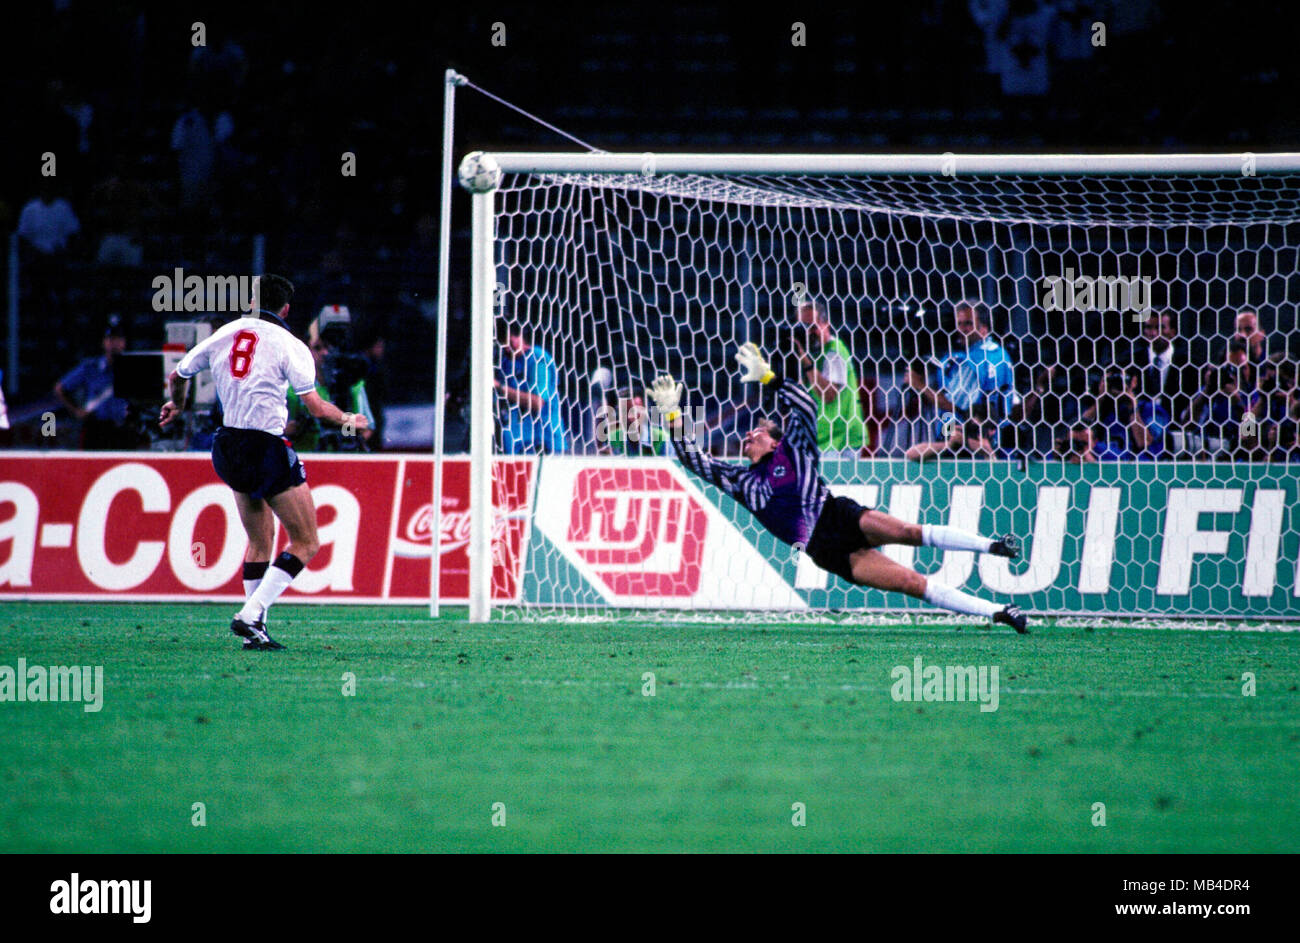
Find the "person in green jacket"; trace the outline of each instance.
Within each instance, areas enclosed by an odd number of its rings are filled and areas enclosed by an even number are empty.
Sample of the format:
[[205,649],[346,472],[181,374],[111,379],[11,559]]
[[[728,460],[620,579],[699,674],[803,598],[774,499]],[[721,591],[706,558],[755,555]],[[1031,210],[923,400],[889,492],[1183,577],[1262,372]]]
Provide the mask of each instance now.
[[370,405],[364,378],[350,365],[359,355],[346,360],[347,370],[341,370],[334,355],[339,349],[340,333],[334,328],[320,329],[318,318],[309,324],[308,343],[317,367],[316,392],[325,401],[348,406],[348,411],[365,416],[371,425],[363,430],[352,431],[331,425],[323,426],[308,412],[295,394],[290,390],[287,398],[288,416],[284,434],[296,451],[367,451],[375,419]]
[[[321,428],[318,420],[310,413],[297,395],[290,389],[287,396],[288,417],[283,436],[289,440],[295,451],[299,453],[321,451]],[[331,401],[329,391],[318,379],[316,383],[316,392],[324,401]]]
[[824,455],[845,458],[856,458],[865,444],[865,429],[859,397],[859,380],[852,353],[846,344],[834,334],[828,315],[820,303],[809,300],[798,305],[798,323],[807,329],[808,343],[806,347],[796,341],[795,348],[806,385],[818,408],[817,424],[818,444]]

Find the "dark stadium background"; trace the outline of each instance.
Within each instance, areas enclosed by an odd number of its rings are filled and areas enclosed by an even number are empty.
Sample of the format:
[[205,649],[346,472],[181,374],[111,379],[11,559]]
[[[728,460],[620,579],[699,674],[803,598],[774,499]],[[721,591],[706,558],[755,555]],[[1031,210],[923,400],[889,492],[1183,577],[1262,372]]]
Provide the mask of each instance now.
[[[1084,31],[1094,18],[1108,23],[1108,46],[1070,62],[1048,47],[1046,94],[1012,95],[984,67],[983,38],[966,0],[860,4],[845,10],[807,2],[781,5],[631,4],[560,7],[500,4],[233,5],[45,2],[6,8],[0,232],[13,232],[21,207],[40,189],[40,154],[58,154],[57,186],[81,219],[82,233],[56,265],[57,301],[35,304],[23,280],[19,375],[4,378],[11,418],[30,421],[55,404],[50,387],[77,360],[96,351],[105,317],[118,312],[129,322],[131,348],[158,347],[166,315],[152,312],[150,280],[179,266],[200,273],[247,271],[254,234],[264,235],[266,266],[297,281],[294,324],[299,328],[326,302],[349,305],[361,337],[387,337],[387,402],[431,403],[443,72],[449,67],[600,148],[612,150],[895,152],[1290,150],[1300,144],[1295,108],[1296,67],[1288,4],[1131,2],[1057,3],[1057,19]],[[190,106],[231,114],[234,134],[218,150],[210,196],[197,207],[182,208],[170,132]],[[566,141],[468,89],[458,99],[457,148],[561,149]],[[455,265],[450,294],[452,369],[463,369],[468,287],[463,265]],[[111,232],[125,232],[144,249],[138,269],[96,265],[96,247]],[[468,200],[456,192],[454,262],[467,258]],[[197,55],[189,40],[194,21],[206,24],[207,48]],[[94,109],[83,141],[68,110]],[[340,176],[340,154],[357,153],[357,177]],[[789,42],[795,20],[807,27],[806,47]],[[505,47],[490,43],[495,21],[506,24]],[[48,444],[18,429],[14,444]],[[1015,0],[1012,13],[1035,7]]]

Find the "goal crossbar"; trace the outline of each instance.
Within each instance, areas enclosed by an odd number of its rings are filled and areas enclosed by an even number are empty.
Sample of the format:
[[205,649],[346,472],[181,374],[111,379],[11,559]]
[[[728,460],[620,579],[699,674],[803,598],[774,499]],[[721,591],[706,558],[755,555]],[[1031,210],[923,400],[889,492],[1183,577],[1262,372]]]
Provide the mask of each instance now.
[[657,153],[493,152],[493,156],[504,173],[534,174],[583,173],[633,174],[651,172],[661,174],[741,174],[792,175],[796,174],[883,175],[921,174],[958,175],[1040,174],[1045,175],[1168,174],[1237,174],[1247,167],[1252,175],[1300,171],[1300,152],[1258,153],[1094,155],[1067,154],[1003,155],[950,154],[899,155],[741,154]]

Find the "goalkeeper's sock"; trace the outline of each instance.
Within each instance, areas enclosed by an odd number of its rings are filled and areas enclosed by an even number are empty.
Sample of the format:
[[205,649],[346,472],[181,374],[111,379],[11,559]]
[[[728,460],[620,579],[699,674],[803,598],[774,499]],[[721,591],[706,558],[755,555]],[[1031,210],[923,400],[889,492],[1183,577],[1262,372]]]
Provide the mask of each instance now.
[[925,601],[939,607],[959,613],[990,618],[1004,607],[1000,604],[986,601],[963,591],[936,582],[932,579],[927,579],[924,595]]
[[281,553],[267,569],[264,576],[255,592],[249,597],[238,614],[237,618],[250,625],[258,621],[304,567],[304,563],[300,559],[286,551]]
[[984,553],[988,552],[994,543],[992,539],[958,528],[947,526],[922,524],[922,545],[935,547],[946,550],[973,551]]
[[246,600],[252,596],[257,589],[269,566],[268,562],[247,562],[243,563],[243,584]]

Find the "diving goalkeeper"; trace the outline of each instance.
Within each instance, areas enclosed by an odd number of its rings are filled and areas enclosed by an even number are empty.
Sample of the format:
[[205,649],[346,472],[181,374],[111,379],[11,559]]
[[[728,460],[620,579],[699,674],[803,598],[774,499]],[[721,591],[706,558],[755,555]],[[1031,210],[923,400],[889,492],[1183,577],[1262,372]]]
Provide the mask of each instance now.
[[1013,536],[995,540],[949,526],[910,524],[841,496],[832,496],[820,474],[815,403],[803,389],[783,381],[770,367],[755,344],[747,342],[736,355],[745,382],[756,382],[772,392],[786,414],[784,424],[771,418],[760,419],[743,440],[743,453],[750,463],[749,468],[717,461],[682,439],[680,407],[683,386],[670,376],[659,376],[646,392],[669,423],[673,447],[681,463],[698,477],[708,480],[752,512],[762,525],[785,543],[801,546],[817,565],[854,584],[907,594],[944,609],[985,618],[1013,627],[1019,633],[1027,633],[1027,619],[1019,607],[989,602],[955,588],[945,586],[891,560],[876,548],[887,543],[989,553],[1010,558],[1019,556],[1019,543]]

